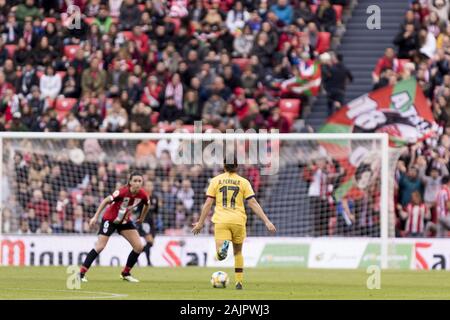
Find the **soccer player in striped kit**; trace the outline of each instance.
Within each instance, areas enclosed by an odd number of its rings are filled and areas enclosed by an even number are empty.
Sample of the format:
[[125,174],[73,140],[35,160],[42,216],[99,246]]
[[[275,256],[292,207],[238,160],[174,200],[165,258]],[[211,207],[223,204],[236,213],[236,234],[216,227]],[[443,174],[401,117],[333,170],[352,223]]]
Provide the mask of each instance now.
[[80,277],[82,282],[87,282],[85,275],[93,262],[105,247],[111,235],[116,231],[126,239],[133,248],[129,255],[126,264],[121,274],[121,279],[131,282],[138,282],[140,281],[131,276],[130,271],[137,261],[140,254],[144,249],[136,225],[131,219],[133,209],[143,202],[144,204],[140,216],[136,222],[140,225],[144,220],[149,208],[149,198],[143,187],[143,175],[137,172],[133,172],[130,176],[127,185],[122,187],[111,195],[107,196],[101,203],[94,216],[89,223],[92,228],[97,223],[99,216],[103,211],[106,206],[107,208],[103,216],[98,235],[98,239],[94,247],[89,253],[80,269]]

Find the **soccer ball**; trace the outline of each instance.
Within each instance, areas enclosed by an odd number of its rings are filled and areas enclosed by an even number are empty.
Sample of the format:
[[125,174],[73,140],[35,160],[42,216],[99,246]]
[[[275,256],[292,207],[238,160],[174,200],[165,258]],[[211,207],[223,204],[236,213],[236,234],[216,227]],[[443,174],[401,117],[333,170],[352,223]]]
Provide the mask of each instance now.
[[211,283],[214,288],[226,288],[229,282],[229,278],[227,273],[222,271],[216,271],[218,272],[214,272],[211,277]]

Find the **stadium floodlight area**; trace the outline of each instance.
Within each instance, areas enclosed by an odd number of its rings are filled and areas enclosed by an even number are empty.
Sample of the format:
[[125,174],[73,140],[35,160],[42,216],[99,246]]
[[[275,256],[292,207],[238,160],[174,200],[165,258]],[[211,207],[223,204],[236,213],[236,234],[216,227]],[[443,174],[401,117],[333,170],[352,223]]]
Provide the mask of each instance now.
[[[392,181],[395,159],[390,159],[387,134],[283,134],[273,133],[251,134],[183,133],[47,133],[2,132],[0,136],[1,153],[0,170],[2,181],[0,189],[1,197],[0,231],[4,234],[18,234],[25,223],[35,222],[30,231],[39,233],[43,229],[52,229],[55,236],[67,233],[94,234],[98,230],[89,230],[87,222],[103,198],[125,183],[130,170],[141,170],[145,179],[153,182],[155,194],[160,198],[158,214],[154,218],[157,234],[189,236],[192,223],[198,218],[210,178],[222,171],[223,157],[233,151],[239,162],[239,173],[250,181],[260,203],[279,231],[274,237],[319,238],[377,238],[381,241],[381,267],[387,267],[388,240],[394,236],[392,204],[388,201],[392,196]],[[262,222],[249,212],[247,223],[247,236],[252,237],[269,237]],[[213,225],[209,222],[204,230],[205,235],[211,234]]]

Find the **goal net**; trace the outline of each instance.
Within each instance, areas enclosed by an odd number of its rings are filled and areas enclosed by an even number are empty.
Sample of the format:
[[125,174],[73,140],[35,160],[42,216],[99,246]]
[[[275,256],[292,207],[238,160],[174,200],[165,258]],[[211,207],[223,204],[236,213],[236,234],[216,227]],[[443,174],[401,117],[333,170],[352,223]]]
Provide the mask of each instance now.
[[[181,236],[190,235],[192,223],[198,219],[209,180],[223,170],[223,155],[233,151],[238,157],[239,173],[251,182],[257,199],[277,228],[277,237],[388,237],[390,223],[388,219],[388,161],[387,136],[375,134],[330,135],[322,134],[194,134],[183,133],[169,134],[122,134],[84,133],[80,134],[2,133],[1,232],[5,234],[93,234],[97,231],[89,228],[88,221],[94,214],[101,200],[126,183],[129,172],[136,169],[144,174],[145,188],[158,199],[158,209],[153,218],[156,234]],[[268,236],[265,226],[254,214],[248,213],[247,232],[248,237]],[[213,228],[209,218],[203,234],[212,234]]]

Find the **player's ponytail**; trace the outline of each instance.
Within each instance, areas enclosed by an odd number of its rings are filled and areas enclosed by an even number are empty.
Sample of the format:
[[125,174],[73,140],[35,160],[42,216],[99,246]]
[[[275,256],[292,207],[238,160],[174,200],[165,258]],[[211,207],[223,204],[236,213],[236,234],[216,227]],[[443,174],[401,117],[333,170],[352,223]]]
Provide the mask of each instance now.
[[227,172],[234,173],[237,171],[238,165],[238,164],[236,156],[233,156],[232,160],[230,161],[229,159],[228,161],[226,160],[232,157],[225,157],[224,162],[224,170]]
[[131,172],[131,173],[128,180],[127,185],[130,185],[130,183],[133,177],[135,176],[139,176],[143,177],[143,173],[142,175],[141,173],[137,171],[135,171]]

